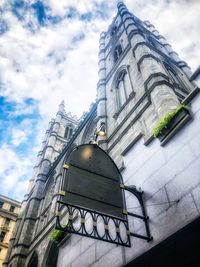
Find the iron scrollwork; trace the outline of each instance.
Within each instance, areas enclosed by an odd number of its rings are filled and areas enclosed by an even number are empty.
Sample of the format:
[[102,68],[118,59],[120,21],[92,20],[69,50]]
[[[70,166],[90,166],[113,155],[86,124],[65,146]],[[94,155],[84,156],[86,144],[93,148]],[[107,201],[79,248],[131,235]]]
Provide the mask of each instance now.
[[[124,246],[129,247],[131,246],[130,235],[127,219],[123,219],[101,213],[88,209],[68,204],[62,202],[58,202],[59,206],[58,210],[60,215],[57,215],[56,226],[57,229],[70,233],[74,233],[80,235],[96,239],[112,243]],[[64,210],[63,217],[62,214],[62,210]]]

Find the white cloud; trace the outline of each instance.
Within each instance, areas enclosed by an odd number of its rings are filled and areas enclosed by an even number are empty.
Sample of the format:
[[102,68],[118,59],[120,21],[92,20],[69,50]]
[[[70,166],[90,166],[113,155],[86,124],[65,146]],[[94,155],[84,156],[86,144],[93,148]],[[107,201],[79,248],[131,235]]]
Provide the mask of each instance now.
[[[25,184],[27,185],[27,180],[24,182],[21,178],[25,176],[28,180],[30,174],[30,170],[32,170],[32,162],[31,158],[27,158],[19,155],[10,147],[6,144],[3,144],[0,148],[0,167],[1,187],[2,193],[6,195],[9,195],[17,190],[19,191],[20,184]],[[24,193],[23,191],[23,195],[17,197],[22,201]]]
[[[18,22],[11,25],[11,30],[0,39],[0,59],[2,62],[1,73],[2,79],[6,84],[6,88],[2,95],[12,100],[19,102],[28,97],[39,100],[39,108],[42,115],[53,116],[61,99],[66,99],[67,109],[80,116],[85,109],[87,109],[92,100],[94,100],[96,93],[96,84],[98,80],[97,73],[98,51],[98,43],[99,35],[102,25],[106,23],[98,19],[92,25],[82,22],[77,19],[70,22],[66,20],[57,25],[51,25],[43,28],[35,34],[32,34]],[[80,33],[84,33],[86,37],[80,44],[72,45],[72,39]],[[48,109],[51,105],[51,110]]]
[[12,129],[11,136],[11,142],[14,146],[18,146],[22,143],[28,140],[28,138],[26,132],[22,130],[16,129]]

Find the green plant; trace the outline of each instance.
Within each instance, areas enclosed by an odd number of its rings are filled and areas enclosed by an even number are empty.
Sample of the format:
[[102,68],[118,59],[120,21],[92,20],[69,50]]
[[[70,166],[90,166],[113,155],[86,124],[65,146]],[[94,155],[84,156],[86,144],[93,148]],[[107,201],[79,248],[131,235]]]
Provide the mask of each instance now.
[[167,127],[170,122],[176,115],[177,114],[183,109],[188,109],[188,107],[182,104],[175,109],[175,110],[170,112],[162,118],[160,120],[155,126],[153,130],[154,139],[155,138],[157,138],[159,134],[161,134],[164,128],[168,128]]
[[[54,229],[51,233],[50,238],[51,241],[58,243],[64,238],[66,232],[63,231],[58,229]],[[66,225],[62,226],[64,227],[68,226]]]

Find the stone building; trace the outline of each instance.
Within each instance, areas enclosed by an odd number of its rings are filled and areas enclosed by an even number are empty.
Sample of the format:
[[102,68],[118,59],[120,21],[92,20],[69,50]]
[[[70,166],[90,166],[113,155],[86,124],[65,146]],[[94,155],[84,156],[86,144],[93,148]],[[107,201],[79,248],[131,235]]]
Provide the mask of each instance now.
[[15,200],[14,200],[2,195],[0,195],[0,267],[2,267],[3,263],[6,258],[6,256],[10,240],[15,224],[18,215],[20,211],[21,203]]
[[[178,55],[167,41],[155,28],[149,21],[142,21],[129,11],[123,3],[119,3],[117,13],[107,31],[102,33],[100,37],[99,54],[99,80],[97,86],[97,101],[91,107],[90,111],[82,117],[80,121],[65,112],[64,103],[60,105],[55,119],[50,122],[41,151],[39,153],[30,184],[29,190],[22,203],[22,211],[18,219],[7,261],[5,265],[10,267],[33,266],[83,267],[88,266],[94,267],[137,266],[196,266],[200,260],[198,250],[199,245],[200,203],[200,143],[199,139],[200,127],[200,101],[199,90],[193,79],[197,79],[198,73],[193,76],[186,62],[180,59]],[[94,138],[94,134],[104,124],[106,128],[106,137],[99,137],[99,146],[105,150],[115,162],[123,177],[124,185],[134,185],[144,190],[144,203],[149,219],[150,232],[153,238],[150,242],[131,236],[132,246],[129,248],[94,239],[73,234],[64,239],[60,246],[56,246],[50,239],[50,234],[55,225],[55,216],[56,204],[63,179],[63,167],[69,154],[77,145],[89,143]],[[153,138],[153,130],[155,126],[162,118],[180,107],[186,112],[183,117],[178,118],[179,111],[160,140]],[[144,223],[137,218],[129,217],[129,223],[130,231],[142,236],[144,230]],[[127,212],[137,213],[138,207],[131,195],[125,191]],[[189,106],[189,111],[184,107]]]

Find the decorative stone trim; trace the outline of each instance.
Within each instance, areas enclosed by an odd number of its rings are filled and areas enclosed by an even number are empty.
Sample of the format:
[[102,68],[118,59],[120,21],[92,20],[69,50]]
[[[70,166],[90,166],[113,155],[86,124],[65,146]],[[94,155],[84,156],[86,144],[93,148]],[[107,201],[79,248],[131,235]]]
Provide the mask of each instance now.
[[144,45],[148,47],[150,46],[144,41],[141,42],[139,42],[133,47],[132,52],[133,50],[133,55],[135,58],[135,52],[137,48],[141,45]]
[[[122,20],[124,15],[128,15],[130,16],[126,18],[132,18],[133,18],[133,17],[127,9],[122,10],[120,11],[120,15],[122,18]],[[125,21],[126,17],[123,21],[124,23]]]
[[138,29],[133,29],[135,30],[131,30],[128,34],[129,41],[130,40],[131,40],[133,36],[139,34],[143,36],[144,38],[144,35],[142,31]]
[[50,135],[52,135],[57,136],[57,132],[56,131],[52,131]]
[[105,97],[101,98],[100,97],[97,101],[97,105],[98,104],[102,101],[106,101],[108,99]]
[[101,61],[105,61],[104,57],[103,59],[99,59],[98,64],[99,66]]
[[[126,30],[127,35],[128,33],[128,28],[132,26],[136,26],[137,25],[133,22],[130,22],[126,27],[124,24],[124,26]],[[134,30],[136,30],[135,28]],[[129,17],[129,19],[130,19],[130,18]]]
[[99,68],[98,73],[103,70],[107,70],[106,69],[105,67],[101,67],[103,68]]
[[157,57],[150,53],[148,54],[146,54],[141,57],[138,61],[137,63],[138,69],[140,72],[140,67],[144,59],[148,58],[152,58],[156,60],[157,62],[161,62],[161,60]]

